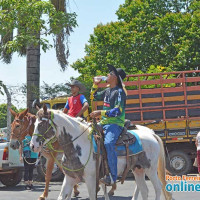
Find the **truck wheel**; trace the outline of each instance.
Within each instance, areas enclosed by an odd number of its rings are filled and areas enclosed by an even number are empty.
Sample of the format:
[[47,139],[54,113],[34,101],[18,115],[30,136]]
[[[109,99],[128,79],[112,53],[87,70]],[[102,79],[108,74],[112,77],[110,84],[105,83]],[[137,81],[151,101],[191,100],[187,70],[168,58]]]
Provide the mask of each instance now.
[[15,186],[21,182],[22,176],[22,170],[16,170],[18,171],[12,174],[1,174],[0,176],[0,180],[2,184],[8,187]]
[[[178,150],[174,150],[169,153],[169,157],[166,158],[167,168],[172,174],[173,175],[179,175],[179,176],[188,174],[192,169],[192,162],[190,158],[187,153]],[[169,160],[170,158],[170,162]]]
[[[45,178],[46,170],[46,166],[47,162],[45,161],[47,161],[45,157],[42,156],[40,160],[40,162],[37,166],[37,171],[39,176],[42,177],[43,181]],[[61,170],[60,172],[60,170],[56,163],[54,163],[54,168],[53,168],[51,181],[59,181],[63,180],[64,175],[63,174]]]

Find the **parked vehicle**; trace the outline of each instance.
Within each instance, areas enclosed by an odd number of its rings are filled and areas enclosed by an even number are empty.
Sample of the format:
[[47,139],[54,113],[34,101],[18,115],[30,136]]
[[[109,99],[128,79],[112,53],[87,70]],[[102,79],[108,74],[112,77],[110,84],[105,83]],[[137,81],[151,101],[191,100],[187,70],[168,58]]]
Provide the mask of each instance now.
[[[196,155],[196,149],[194,141],[195,141],[196,135],[200,129],[200,70],[194,70],[192,71],[187,71],[163,73],[142,74],[128,75],[126,80],[124,83],[127,89],[128,93],[126,104],[126,118],[130,120],[134,124],[141,124],[153,129],[162,139],[165,145],[167,165],[168,170],[175,175],[180,175],[189,173],[193,168],[192,164]],[[94,101],[92,104],[93,109],[102,109],[103,101]],[[106,83],[101,83],[98,87],[102,88],[106,87]]]
[[23,163],[20,162],[19,156],[19,152],[18,150],[14,150],[11,148],[10,147],[9,142],[1,142],[0,145],[0,181],[3,185],[10,186],[14,186],[21,182],[22,177]]
[[7,140],[7,127],[3,128],[0,128],[0,143],[8,141]]

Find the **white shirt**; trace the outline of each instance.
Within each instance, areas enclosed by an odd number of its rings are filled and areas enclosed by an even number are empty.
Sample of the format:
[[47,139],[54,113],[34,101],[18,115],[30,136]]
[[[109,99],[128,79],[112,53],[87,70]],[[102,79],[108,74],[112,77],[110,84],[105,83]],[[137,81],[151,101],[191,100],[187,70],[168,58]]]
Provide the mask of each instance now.
[[197,145],[197,150],[200,150],[200,132],[199,132],[196,137]]

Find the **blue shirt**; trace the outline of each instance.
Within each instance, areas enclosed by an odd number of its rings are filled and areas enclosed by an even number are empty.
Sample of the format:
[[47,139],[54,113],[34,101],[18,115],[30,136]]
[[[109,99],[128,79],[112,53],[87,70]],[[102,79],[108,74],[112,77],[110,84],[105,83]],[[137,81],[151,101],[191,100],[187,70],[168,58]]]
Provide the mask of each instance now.
[[23,146],[23,152],[26,151],[30,151],[31,153],[30,159],[31,158],[38,158],[38,153],[32,152],[29,145],[31,140],[31,136],[25,136],[25,138],[22,142]]

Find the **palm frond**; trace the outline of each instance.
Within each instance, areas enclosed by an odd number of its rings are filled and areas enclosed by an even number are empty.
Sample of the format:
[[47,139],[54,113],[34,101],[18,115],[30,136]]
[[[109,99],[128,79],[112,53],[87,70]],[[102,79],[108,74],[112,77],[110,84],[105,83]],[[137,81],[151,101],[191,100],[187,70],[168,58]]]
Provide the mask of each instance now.
[[[65,70],[67,65],[68,65],[68,61],[67,60],[69,56],[68,38],[68,34],[65,34],[63,29],[62,32],[56,35],[56,39],[54,41],[54,46],[56,50],[56,55],[58,62],[60,65],[63,71]],[[68,42],[65,42],[66,41]]]
[[13,53],[9,51],[7,46],[4,45],[8,43],[8,42],[13,40],[13,32],[12,30],[3,35],[1,35],[1,43],[0,41],[1,49],[0,47],[1,59],[2,61],[7,64],[11,62],[12,58],[12,55]]

